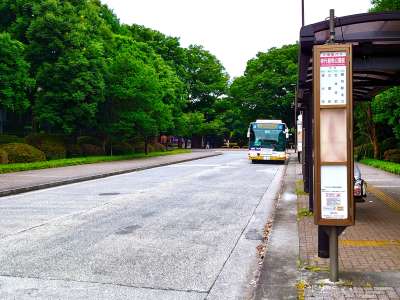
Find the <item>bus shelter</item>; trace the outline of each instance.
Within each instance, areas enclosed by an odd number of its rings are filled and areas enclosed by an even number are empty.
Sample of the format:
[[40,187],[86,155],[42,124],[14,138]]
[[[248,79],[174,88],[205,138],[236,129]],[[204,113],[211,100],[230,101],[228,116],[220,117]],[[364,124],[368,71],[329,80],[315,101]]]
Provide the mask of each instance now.
[[[400,85],[400,12],[390,12],[386,13],[367,13],[334,18],[335,43],[352,43],[353,55],[352,66],[353,70],[352,75],[353,88],[352,93],[354,102],[361,101],[369,101],[377,94],[383,90],[396,85]],[[313,162],[313,114],[314,110],[313,97],[313,46],[326,44],[330,36],[330,25],[328,20],[308,25],[301,28],[300,35],[299,71],[298,86],[296,98],[296,110],[303,115],[303,144],[302,154],[304,185],[304,190],[310,194],[309,210],[313,211]]]

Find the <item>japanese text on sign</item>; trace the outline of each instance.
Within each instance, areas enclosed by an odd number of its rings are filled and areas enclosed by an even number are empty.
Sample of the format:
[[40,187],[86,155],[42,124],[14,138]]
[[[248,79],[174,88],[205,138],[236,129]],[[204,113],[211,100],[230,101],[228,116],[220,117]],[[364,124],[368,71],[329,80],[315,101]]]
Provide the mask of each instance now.
[[346,52],[320,52],[320,105],[346,105]]
[[324,219],[348,219],[347,191],[347,166],[322,166],[321,171],[321,217]]

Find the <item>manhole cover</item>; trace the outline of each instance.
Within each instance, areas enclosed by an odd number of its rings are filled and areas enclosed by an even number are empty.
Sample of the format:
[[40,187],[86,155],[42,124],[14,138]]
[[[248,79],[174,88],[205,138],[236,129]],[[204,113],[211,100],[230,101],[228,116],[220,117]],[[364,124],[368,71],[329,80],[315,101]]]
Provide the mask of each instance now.
[[111,192],[109,193],[100,193],[99,196],[109,196],[118,195],[121,193],[115,192]]

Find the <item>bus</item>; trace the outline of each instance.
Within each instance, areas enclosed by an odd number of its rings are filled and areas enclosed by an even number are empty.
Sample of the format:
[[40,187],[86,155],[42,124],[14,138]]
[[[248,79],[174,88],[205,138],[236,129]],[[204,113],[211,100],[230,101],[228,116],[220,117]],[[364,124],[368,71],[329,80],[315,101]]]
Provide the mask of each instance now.
[[284,162],[287,159],[286,148],[288,133],[287,125],[280,120],[258,120],[255,122],[250,123],[248,130],[247,136],[249,139],[249,147],[248,158],[253,162],[263,160],[280,161]]

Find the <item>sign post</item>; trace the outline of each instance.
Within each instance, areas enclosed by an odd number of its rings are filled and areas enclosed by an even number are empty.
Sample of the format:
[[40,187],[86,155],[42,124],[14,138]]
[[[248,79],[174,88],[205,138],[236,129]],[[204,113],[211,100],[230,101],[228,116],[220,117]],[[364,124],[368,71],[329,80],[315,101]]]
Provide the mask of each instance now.
[[353,198],[353,162],[352,77],[352,44],[327,44],[325,45],[314,46],[314,55],[313,60],[314,70],[314,173],[315,177],[314,188],[314,200],[315,224],[324,227],[329,235],[330,269],[330,279],[334,282],[338,280],[338,234],[341,228],[354,224],[355,218],[355,208]]
[[296,139],[297,143],[297,147],[298,159],[299,163],[301,163],[302,152],[303,144],[303,123],[302,125],[303,119],[303,115],[301,114],[299,114],[297,120],[297,129],[296,133],[297,135]]

